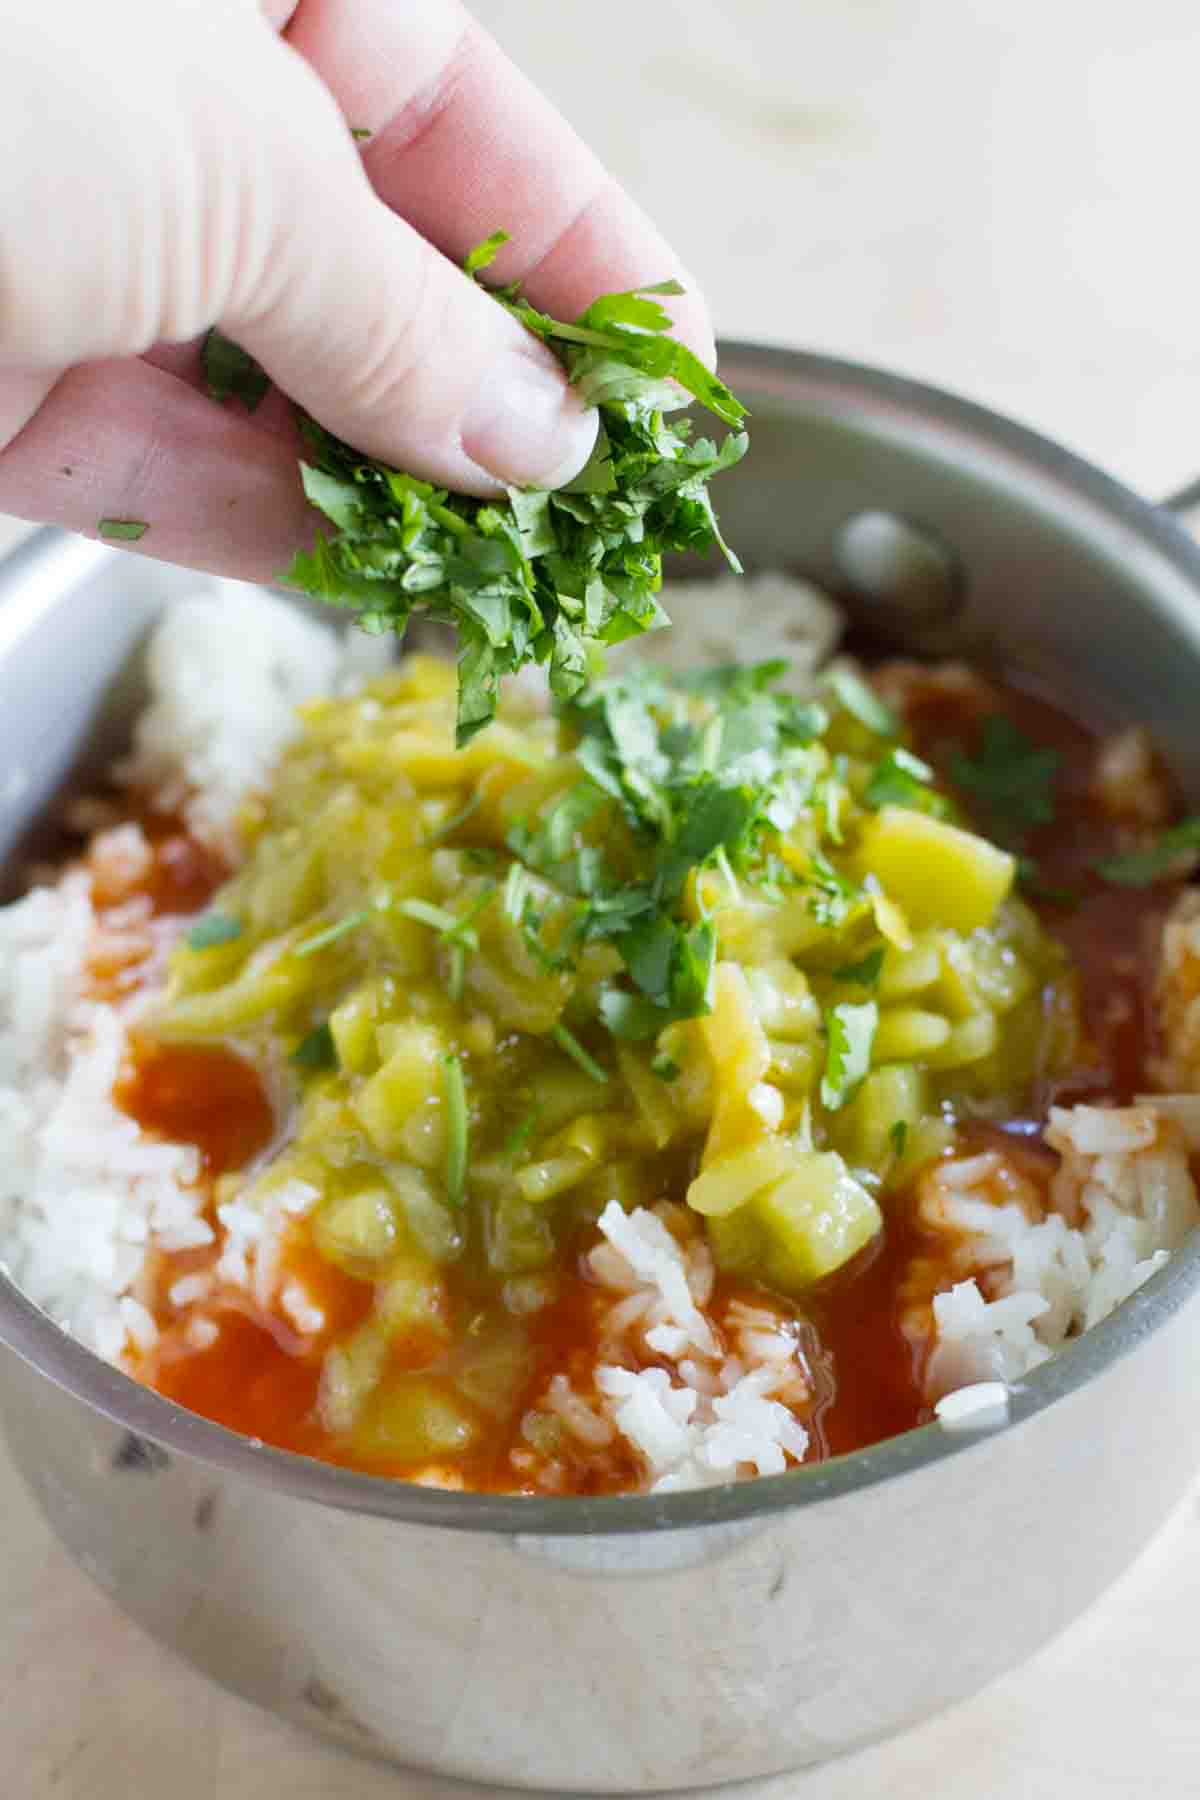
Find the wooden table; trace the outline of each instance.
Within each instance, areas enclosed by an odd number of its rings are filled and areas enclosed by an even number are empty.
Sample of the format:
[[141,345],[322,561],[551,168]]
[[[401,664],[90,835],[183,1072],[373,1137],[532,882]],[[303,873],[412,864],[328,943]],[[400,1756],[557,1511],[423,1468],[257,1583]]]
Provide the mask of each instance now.
[[[1194,0],[1055,0],[858,0],[606,0],[603,9],[539,0],[477,0],[476,9],[668,229],[708,290],[724,333],[806,345],[894,367],[970,394],[1064,439],[1151,495],[1200,473],[1200,369],[1195,230],[1200,21]],[[211,1687],[150,1643],[66,1562],[0,1454],[0,1787],[15,1800],[122,1800],[164,1792],[173,1800],[467,1800],[479,1791],[371,1766],[319,1746]],[[1085,1800],[1191,1800],[1200,1790],[1200,1515],[1194,1497],[1115,1591],[1037,1660],[947,1716],[825,1770],[740,1789],[746,1800]]]

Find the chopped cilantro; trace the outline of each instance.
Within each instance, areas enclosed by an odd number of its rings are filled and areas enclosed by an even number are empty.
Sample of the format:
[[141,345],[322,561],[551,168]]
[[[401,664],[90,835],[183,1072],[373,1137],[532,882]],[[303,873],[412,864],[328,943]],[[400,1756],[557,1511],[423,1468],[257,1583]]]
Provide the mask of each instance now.
[[338,1057],[331,1029],[327,1021],[319,1025],[300,1041],[291,1054],[289,1060],[296,1066],[313,1071],[326,1071],[338,1068]]
[[[599,407],[602,425],[590,463],[567,488],[552,493],[511,490],[503,502],[450,494],[355,451],[309,419],[301,420],[307,455],[301,471],[305,494],[333,526],[295,559],[286,579],[316,598],[352,609],[366,630],[402,632],[418,610],[457,628],[459,647],[458,742],[464,744],[493,717],[500,679],[532,660],[546,665],[555,697],[567,699],[584,687],[590,643],[612,644],[667,622],[657,599],[664,552],[719,548],[733,567],[739,566],[719,533],[706,486],[712,477],[741,459],[748,442],[736,428],[720,443],[692,437],[689,420],[669,421],[682,389],[727,425],[738,427],[745,411],[727,388],[669,333],[671,319],[656,297],[682,291],[673,283],[598,298],[574,323],[558,321],[532,307],[514,287],[498,289],[493,297],[558,355],[584,402]],[[247,359],[212,340],[204,363],[211,393],[248,398]],[[466,258],[466,274],[476,279],[507,239],[497,232]]]
[[453,833],[477,812],[482,803],[482,795],[476,792],[463,807],[428,835],[424,841],[425,847],[430,847],[442,841]]
[[293,954],[298,957],[305,957],[333,944],[369,920],[375,908],[367,907],[350,913],[294,947]]
[[99,537],[108,541],[139,541],[149,529],[147,522],[125,519],[103,518],[98,521],[97,530]]
[[464,1203],[469,1143],[469,1123],[465,1084],[461,1060],[457,1054],[449,1053],[443,1059],[444,1086],[447,1132],[446,1193],[449,1204],[459,1209]]
[[213,911],[203,916],[186,934],[186,942],[189,948],[200,951],[231,942],[241,936],[244,928],[240,920],[218,911]]
[[898,737],[900,728],[896,716],[869,684],[850,667],[839,664],[830,669],[826,677],[827,687],[841,706],[874,735],[890,738]]
[[840,1003],[825,1013],[826,1057],[820,1092],[822,1104],[831,1111],[837,1111],[851,1099],[869,1070],[871,1048],[878,1022],[878,1007],[873,1000],[859,1005]]
[[518,1123],[503,1145],[503,1155],[511,1162],[515,1162],[529,1144],[541,1119],[542,1109],[541,1104],[535,1104]]
[[356,141],[360,142],[369,140],[373,134],[370,128],[360,127],[352,127],[351,132],[352,138]]
[[908,1134],[908,1123],[903,1119],[897,1119],[891,1125],[888,1132],[888,1139],[892,1148],[894,1159],[898,1162],[904,1157]]
[[666,1082],[671,1082],[677,1079],[682,1072],[679,1063],[667,1053],[659,1053],[652,1060],[650,1065],[651,1071],[658,1078]]
[[271,386],[269,378],[259,364],[243,350],[218,330],[214,329],[207,332],[202,349],[202,370],[208,394],[221,404],[232,398],[239,400],[249,413],[254,413]]
[[585,1049],[567,1027],[560,1023],[555,1026],[550,1034],[556,1044],[586,1073],[598,1083],[607,1083],[609,1076],[603,1068]]
[[1011,845],[1020,842],[1029,829],[1055,821],[1055,782],[1061,759],[1056,751],[1035,745],[1013,722],[1003,715],[993,715],[984,721],[975,757],[968,757],[960,750],[952,759],[949,770],[951,781],[976,803],[993,833]]
[[394,910],[433,929],[449,954],[448,992],[450,999],[460,1000],[464,988],[466,955],[479,950],[479,938],[473,924],[474,919],[493,899],[497,891],[496,883],[488,883],[474,898],[463,913],[455,914],[440,906],[417,898],[407,898],[395,903]]
[[834,980],[847,983],[852,983],[871,989],[877,987],[886,952],[884,946],[877,946],[865,955],[860,961],[835,968],[832,972]]
[[1179,875],[1181,858],[1188,852],[1200,849],[1200,816],[1185,820],[1161,834],[1155,842],[1147,847],[1110,858],[1098,864],[1098,872],[1107,882],[1129,886],[1150,885],[1157,881]]
[[948,812],[947,801],[930,785],[935,774],[928,764],[900,746],[895,746],[889,750],[874,768],[863,794],[863,803],[874,810],[890,804],[943,816]]

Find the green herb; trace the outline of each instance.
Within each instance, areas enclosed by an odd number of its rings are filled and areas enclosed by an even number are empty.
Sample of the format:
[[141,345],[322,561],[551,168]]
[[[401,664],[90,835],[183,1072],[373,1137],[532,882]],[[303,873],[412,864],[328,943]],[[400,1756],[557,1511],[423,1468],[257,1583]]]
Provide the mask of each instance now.
[[205,337],[201,357],[203,374],[208,394],[221,404],[232,398],[239,400],[250,414],[255,411],[270,388],[270,379],[258,363],[236,344],[214,328]]
[[437,905],[415,898],[402,900],[396,903],[395,910],[434,929],[450,955],[448,988],[450,999],[460,1000],[464,988],[466,953],[479,950],[479,938],[473,924],[474,919],[493,899],[497,891],[495,883],[489,883],[474,899],[463,913],[456,915]]
[[900,727],[895,715],[874,690],[853,669],[839,664],[832,668],[826,676],[826,684],[840,705],[874,735],[891,738],[899,736]]
[[994,834],[1010,844],[1019,843],[1029,829],[1053,822],[1056,815],[1055,782],[1061,759],[1055,751],[1035,745],[1010,719],[995,714],[984,722],[976,755],[969,758],[960,751],[951,760],[949,772],[952,782],[975,801]]
[[377,908],[367,907],[351,913],[295,946],[292,953],[297,957],[305,957],[329,946],[367,922]]
[[[307,454],[301,470],[305,494],[333,526],[293,562],[286,579],[318,599],[353,609],[366,630],[402,633],[415,611],[455,626],[459,644],[458,742],[464,744],[494,716],[500,679],[532,660],[547,665],[552,692],[561,700],[580,692],[587,674],[589,644],[612,644],[667,622],[657,599],[664,552],[720,548],[733,568],[740,566],[721,538],[706,487],[713,476],[740,460],[748,444],[744,432],[734,431],[720,444],[692,436],[688,420],[667,420],[682,389],[726,424],[738,426],[745,411],[726,387],[669,334],[670,318],[656,297],[682,291],[672,282],[598,299],[573,324],[553,319],[529,305],[514,286],[496,291],[494,298],[557,353],[582,400],[600,410],[601,425],[593,457],[568,488],[553,492],[509,490],[506,501],[485,501],[449,493],[358,453],[308,419],[301,420]],[[497,232],[466,259],[467,274],[476,278],[507,239]]]
[[678,1062],[666,1053],[659,1053],[652,1060],[650,1065],[651,1071],[658,1078],[666,1082],[672,1082],[678,1078],[682,1072],[681,1067]]
[[326,1071],[338,1068],[338,1057],[332,1032],[328,1022],[323,1022],[302,1039],[291,1053],[289,1060],[296,1066],[313,1071]]
[[818,923],[831,929],[839,929],[863,902],[864,890],[840,874],[820,851],[812,851],[809,856],[808,872],[806,884],[811,890],[808,900],[809,909]]
[[859,1005],[839,1004],[825,1012],[826,1058],[820,1093],[822,1104],[831,1111],[839,1110],[851,1099],[869,1070],[871,1049],[879,1018],[878,1007],[873,1000]]
[[97,526],[98,535],[103,539],[110,541],[138,541],[145,535],[149,528],[147,523],[141,521],[111,518],[101,518]]
[[370,139],[373,134],[370,128],[358,127],[352,127],[351,132],[352,138],[356,141],[365,141]]
[[896,1163],[903,1159],[908,1135],[908,1123],[903,1119],[897,1119],[891,1125],[887,1134]]
[[503,1155],[511,1162],[515,1162],[529,1144],[539,1124],[543,1110],[540,1104],[535,1104],[519,1122],[503,1145]]
[[891,804],[944,817],[949,808],[945,798],[929,785],[935,777],[929,765],[899,745],[889,750],[873,770],[863,794],[863,804],[874,809]]
[[835,968],[832,972],[834,981],[856,984],[873,990],[877,986],[885,957],[885,947],[878,946],[866,954],[860,961]]
[[186,942],[189,948],[200,951],[234,941],[241,936],[244,928],[240,920],[218,911],[213,911],[203,916],[186,934]]
[[449,1204],[459,1209],[464,1202],[469,1145],[469,1123],[464,1076],[460,1056],[451,1052],[443,1058],[444,1083],[447,1129],[446,1193]]
[[560,1023],[553,1028],[550,1035],[558,1045],[582,1070],[599,1083],[607,1083],[609,1078],[607,1073],[599,1063],[593,1058],[566,1027]]
[[424,847],[430,847],[442,841],[454,832],[477,812],[482,803],[482,795],[476,792],[460,810],[427,836],[424,841]]
[[404,899],[396,903],[395,910],[403,915],[428,926],[440,934],[448,934],[456,930],[460,922],[457,916],[440,906],[418,899]]
[[1180,858],[1187,852],[1200,848],[1200,816],[1185,820],[1161,834],[1155,842],[1147,847],[1110,858],[1098,864],[1098,871],[1106,881],[1120,885],[1133,886],[1149,885],[1164,878],[1178,875]]

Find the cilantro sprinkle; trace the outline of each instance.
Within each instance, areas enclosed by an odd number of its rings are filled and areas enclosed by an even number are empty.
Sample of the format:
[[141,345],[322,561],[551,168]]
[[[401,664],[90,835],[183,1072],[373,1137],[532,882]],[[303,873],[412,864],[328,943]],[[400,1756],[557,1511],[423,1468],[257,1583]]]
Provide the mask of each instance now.
[[459,1209],[464,1201],[469,1145],[469,1124],[465,1084],[461,1060],[457,1054],[451,1053],[443,1058],[444,1084],[447,1124],[446,1192],[449,1205]]
[[482,803],[482,795],[476,792],[460,810],[429,834],[424,841],[425,847],[430,847],[442,841],[453,833],[477,812]]
[[331,1028],[327,1021],[319,1025],[299,1042],[288,1059],[296,1066],[313,1071],[323,1071],[336,1069],[339,1061]]
[[895,715],[874,690],[851,668],[838,664],[830,670],[826,678],[829,690],[844,709],[874,735],[890,738],[899,736],[899,725]]
[[832,972],[835,981],[855,984],[872,989],[877,987],[886,952],[884,946],[877,946],[865,955],[860,961],[835,968]]
[[873,1000],[860,1005],[838,1004],[825,1013],[826,1061],[820,1089],[821,1102],[830,1111],[839,1110],[851,1100],[869,1070],[871,1048],[878,1022],[878,1007]]
[[146,522],[127,519],[103,518],[98,521],[97,529],[99,538],[110,541],[138,541],[145,535],[149,528]]
[[599,1083],[607,1083],[609,1078],[607,1073],[599,1063],[591,1056],[572,1033],[560,1023],[553,1028],[550,1035],[558,1045],[582,1070]]
[[904,1157],[908,1134],[908,1123],[903,1119],[897,1119],[891,1125],[888,1132],[888,1139],[891,1146],[895,1160],[899,1161]]
[[243,927],[241,920],[215,910],[203,916],[186,934],[186,943],[190,949],[201,951],[234,941],[242,935]]
[[369,920],[374,909],[369,907],[350,913],[294,947],[293,954],[297,957],[306,957],[336,942]]
[[[557,354],[584,403],[600,411],[601,427],[590,462],[568,487],[550,493],[509,490],[505,500],[486,501],[451,493],[362,455],[307,418],[301,421],[307,455],[300,468],[305,495],[331,524],[292,564],[285,578],[315,598],[353,610],[367,631],[403,633],[410,617],[419,611],[456,628],[459,644],[457,741],[463,745],[494,716],[500,680],[533,660],[547,666],[551,691],[562,700],[582,690],[589,670],[589,645],[614,643],[667,622],[657,598],[665,552],[719,549],[733,568],[741,567],[720,534],[707,490],[710,479],[742,458],[747,446],[741,404],[691,352],[669,335],[672,320],[657,298],[682,291],[672,282],[599,298],[574,322],[556,320],[530,305],[513,286],[495,290],[494,299]],[[204,361],[210,393],[249,400],[251,360],[220,338],[211,341]],[[719,443],[692,435],[688,419],[672,420],[681,389],[733,430]],[[476,280],[508,239],[498,231],[466,258],[466,275]]]
[[1019,844],[1028,830],[1055,821],[1055,783],[1061,760],[1056,751],[1035,745],[1009,718],[995,714],[984,721],[976,754],[971,758],[959,751],[952,759],[949,770],[950,780],[977,804],[992,832],[1010,844]]
[[538,1126],[543,1109],[540,1104],[535,1104],[522,1118],[504,1143],[503,1154],[509,1162],[515,1162],[529,1144]]
[[254,413],[272,384],[264,371],[247,353],[214,328],[206,335],[201,354],[202,370],[207,390],[211,398],[222,404],[232,398],[238,399],[248,412]]
[[1180,859],[1186,853],[1200,848],[1200,816],[1185,820],[1164,832],[1152,845],[1107,859],[1096,866],[1104,880],[1118,885],[1133,886],[1149,885],[1159,880],[1181,874]]

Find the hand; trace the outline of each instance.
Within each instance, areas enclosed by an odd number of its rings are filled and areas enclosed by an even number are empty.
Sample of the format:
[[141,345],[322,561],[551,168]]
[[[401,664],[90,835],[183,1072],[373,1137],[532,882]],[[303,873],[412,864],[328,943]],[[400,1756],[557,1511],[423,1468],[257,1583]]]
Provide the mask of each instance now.
[[[556,486],[579,470],[594,440],[595,421],[565,385],[558,363],[454,267],[470,247],[499,227],[512,234],[488,279],[524,282],[534,303],[569,318],[601,292],[683,275],[675,255],[554,111],[454,0],[264,0],[57,0],[0,0],[0,511],[95,535],[100,519],[145,521],[140,552],[246,578],[272,578],[315,527],[297,484],[295,431],[284,393],[354,445],[461,491],[488,494],[507,482]],[[251,418],[237,403],[219,407],[203,390],[197,338],[215,322],[260,360],[279,387]],[[674,303],[678,330],[711,363],[714,348],[704,305],[692,294]]]

